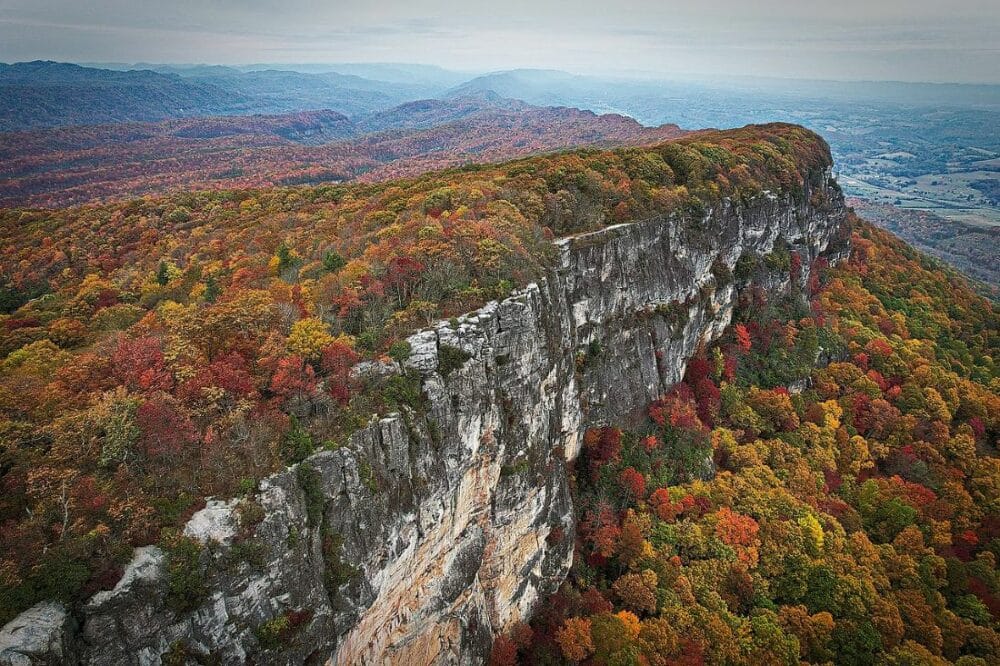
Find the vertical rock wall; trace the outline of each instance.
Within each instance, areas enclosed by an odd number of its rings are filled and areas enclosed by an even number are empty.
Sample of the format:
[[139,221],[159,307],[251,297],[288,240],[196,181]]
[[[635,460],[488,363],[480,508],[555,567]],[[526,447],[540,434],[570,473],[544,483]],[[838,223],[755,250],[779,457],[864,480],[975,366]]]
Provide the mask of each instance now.
[[[256,557],[236,559],[234,502],[213,501],[190,521],[188,534],[211,545],[202,556],[212,559],[208,599],[194,611],[177,614],[166,607],[165,555],[153,546],[141,549],[116,589],[96,595],[83,609],[76,635],[52,644],[72,645],[77,659],[88,664],[159,664],[167,658],[212,656],[224,663],[290,663],[374,664],[481,663],[489,654],[493,636],[530,614],[540,598],[556,589],[571,565],[574,524],[565,463],[578,455],[583,429],[594,424],[628,421],[681,376],[697,345],[719,335],[730,321],[738,284],[719,284],[719,261],[731,271],[741,256],[764,257],[781,239],[802,257],[804,270],[822,253],[835,255],[846,248],[843,199],[828,173],[799,201],[765,194],[750,202],[721,204],[702,220],[669,217],[622,225],[558,241],[558,262],[545,279],[459,319],[413,335],[407,369],[419,375],[425,398],[422,408],[374,419],[341,448],[312,455],[304,471],[294,468],[263,480],[257,499],[265,513],[251,540]],[[787,275],[757,275],[758,286],[771,293],[790,288]],[[282,616],[292,619],[278,646],[268,642],[266,629]],[[462,349],[469,357],[449,372],[438,361]],[[389,366],[366,371],[402,372]]]

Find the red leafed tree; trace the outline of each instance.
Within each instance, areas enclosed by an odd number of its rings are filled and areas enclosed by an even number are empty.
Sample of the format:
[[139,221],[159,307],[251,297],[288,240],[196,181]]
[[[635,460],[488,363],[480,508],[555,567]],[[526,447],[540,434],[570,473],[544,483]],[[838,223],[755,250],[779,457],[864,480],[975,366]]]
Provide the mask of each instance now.
[[620,539],[621,531],[617,514],[609,505],[603,503],[594,510],[588,512],[581,524],[581,532],[585,539],[591,543],[596,553],[605,558],[611,557],[614,553]]
[[517,653],[517,647],[511,638],[504,636],[499,636],[493,644],[489,662],[490,666],[515,666],[518,664]]
[[630,466],[621,472],[619,480],[622,486],[636,499],[641,499],[645,497],[646,489],[646,480],[642,473]]
[[688,364],[684,379],[686,383],[692,386],[696,386],[700,381],[708,377],[711,372],[711,367],[709,362],[702,354],[690,360]]
[[722,507],[717,513],[716,534],[723,543],[733,546],[751,546],[759,531],[759,524],[751,517],[737,513],[726,507]]
[[752,347],[752,343],[751,336],[746,326],[742,324],[737,324],[734,328],[737,343],[743,352],[746,353],[750,351]]
[[413,284],[424,270],[425,265],[412,257],[394,257],[388,264],[385,277],[383,281],[386,288],[396,297],[398,305],[402,307],[409,301]]
[[572,662],[581,662],[595,651],[591,633],[591,622],[589,618],[569,618],[557,632],[556,639],[565,657]]
[[738,361],[736,357],[731,354],[727,354],[724,358],[723,378],[727,381],[734,381],[736,374]]
[[704,429],[704,425],[699,418],[691,389],[684,383],[677,385],[668,393],[650,405],[649,410],[650,417],[654,422],[663,427],[668,425],[675,428],[698,430]]
[[583,610],[589,615],[595,615],[603,613],[610,613],[614,607],[612,603],[602,595],[600,591],[593,587],[590,587],[581,594],[580,603]]
[[346,404],[350,397],[350,370],[357,362],[360,356],[347,344],[336,340],[322,350],[321,361],[321,367],[329,375],[328,389],[332,396],[342,404]]
[[194,425],[188,417],[180,412],[171,399],[161,395],[145,402],[139,406],[136,415],[136,420],[140,433],[140,444],[145,454],[151,458],[175,456],[179,454],[189,445],[197,441],[198,435]]
[[880,391],[886,391],[889,387],[889,383],[881,373],[875,370],[867,370],[866,376],[879,386]]
[[865,350],[872,361],[879,358],[879,360],[887,358],[894,352],[888,342],[880,338],[874,338],[865,345]]
[[523,621],[519,621],[510,630],[509,635],[515,646],[519,648],[525,648],[529,647],[534,639],[534,631],[529,624]]
[[129,389],[140,391],[169,391],[173,384],[173,378],[166,366],[160,342],[156,338],[146,337],[132,339],[122,336],[119,340],[115,351],[112,356],[115,378]]
[[233,352],[218,359],[209,366],[216,386],[222,388],[235,395],[244,396],[250,396],[256,392],[255,380],[251,374],[249,365],[244,357],[238,353]]
[[662,520],[668,522],[673,522],[680,511],[680,507],[675,506],[671,501],[670,494],[666,488],[657,488],[650,496],[649,501],[657,516]]
[[594,428],[587,431],[584,437],[584,446],[590,465],[592,475],[598,475],[601,467],[608,462],[616,460],[620,457],[621,449],[621,431],[615,428]]
[[622,201],[615,206],[612,213],[615,222],[619,223],[627,221],[630,217],[630,213],[628,205],[626,202]]
[[299,398],[307,398],[315,394],[318,382],[313,369],[301,356],[292,355],[282,358],[279,362],[270,384],[271,391],[286,399]]
[[333,300],[333,304],[337,311],[337,315],[342,318],[349,317],[352,313],[363,305],[359,292],[355,289],[351,287],[345,287]]
[[694,385],[694,390],[697,400],[697,411],[699,419],[704,423],[710,427],[714,424],[719,415],[721,403],[721,394],[718,388],[712,380],[705,376]]
[[214,387],[221,388],[234,397],[253,397],[257,395],[256,383],[250,372],[249,365],[244,357],[236,352],[232,352],[214,361],[208,366],[198,370],[193,377],[184,382],[178,389],[178,396],[186,400],[197,400],[202,394],[204,389]]

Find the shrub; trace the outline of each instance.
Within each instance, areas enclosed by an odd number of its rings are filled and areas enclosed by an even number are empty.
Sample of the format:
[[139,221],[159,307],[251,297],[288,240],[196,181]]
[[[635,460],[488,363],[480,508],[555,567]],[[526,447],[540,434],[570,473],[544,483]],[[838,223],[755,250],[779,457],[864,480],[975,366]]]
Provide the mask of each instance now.
[[181,206],[176,208],[166,216],[166,221],[175,224],[182,224],[189,221],[191,218],[191,211],[185,207]]
[[726,263],[721,257],[717,257],[712,264],[711,271],[718,289],[724,288],[732,282],[733,274]]
[[439,357],[438,370],[441,375],[446,378],[454,371],[460,368],[472,356],[468,352],[448,344],[441,344],[439,347]]
[[370,463],[366,461],[359,461],[359,476],[361,480],[371,493],[377,492],[378,486],[376,477],[373,469]]
[[346,265],[346,261],[345,258],[335,251],[328,251],[323,258],[323,268],[328,272],[334,273],[338,271]]
[[670,303],[657,306],[656,312],[663,317],[670,327],[675,338],[680,337],[690,318],[690,309],[686,304],[679,301],[671,301]]
[[388,355],[394,360],[401,363],[409,358],[411,351],[411,344],[404,340],[400,340],[393,343],[388,350]]
[[245,498],[237,504],[236,511],[241,535],[249,536],[253,531],[264,519],[266,515],[265,509],[260,503],[250,498]]
[[758,260],[756,256],[744,254],[738,259],[734,271],[734,275],[737,280],[744,282],[751,278],[758,265]]
[[193,611],[201,605],[208,593],[206,565],[202,561],[203,546],[196,540],[178,535],[167,541],[164,546],[167,556],[167,605],[175,614],[179,615]]
[[273,650],[277,649],[286,643],[290,627],[290,623],[288,617],[284,614],[276,617],[264,623],[257,628],[254,633],[262,649],[267,650]]
[[323,534],[322,545],[322,550],[325,563],[323,581],[328,594],[332,598],[337,594],[340,587],[354,578],[357,574],[357,570],[350,564],[344,560],[342,555],[343,537],[335,533],[327,531]]
[[393,375],[386,380],[382,388],[383,397],[387,404],[398,406],[406,406],[419,411],[423,405],[423,394],[419,374],[413,369],[402,375]]
[[321,486],[321,478],[319,472],[307,463],[300,463],[296,470],[296,475],[298,483],[303,492],[305,499],[307,518],[307,524],[311,527],[317,526],[322,519],[325,506],[325,500]]
[[293,415],[291,419],[291,427],[282,439],[279,449],[279,453],[283,461],[290,465],[300,462],[313,453],[314,449],[313,439],[309,432],[302,427],[298,419]]
[[252,538],[248,538],[233,543],[225,559],[225,565],[230,569],[234,569],[241,563],[248,563],[255,571],[264,571],[268,564],[268,548],[262,541]]

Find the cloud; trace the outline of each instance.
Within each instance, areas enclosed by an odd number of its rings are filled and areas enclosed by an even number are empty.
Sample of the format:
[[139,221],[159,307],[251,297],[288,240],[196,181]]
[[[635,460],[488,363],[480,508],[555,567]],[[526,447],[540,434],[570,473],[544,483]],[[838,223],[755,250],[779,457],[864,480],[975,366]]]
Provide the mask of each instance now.
[[168,3],[139,0],[5,0],[0,10],[0,61],[46,58],[75,61],[250,62],[323,62],[379,60],[423,62],[465,69],[500,69],[514,67],[563,68],[578,72],[642,69],[672,73],[691,72],[845,78],[886,78],[910,80],[1000,80],[1000,6],[993,0],[957,0],[946,5],[926,0],[841,0],[837,3],[725,0],[622,0],[617,3],[594,0],[509,0],[503,4],[469,0],[323,0],[177,0]]

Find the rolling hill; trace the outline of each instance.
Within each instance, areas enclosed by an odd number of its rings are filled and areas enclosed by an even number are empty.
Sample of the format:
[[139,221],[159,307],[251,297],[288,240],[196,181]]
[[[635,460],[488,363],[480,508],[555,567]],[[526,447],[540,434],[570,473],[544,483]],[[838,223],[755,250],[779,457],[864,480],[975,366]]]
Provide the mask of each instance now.
[[10,64],[0,64],[0,132],[48,126],[158,120],[165,118],[232,113],[246,107],[249,101],[246,97],[208,82],[189,81],[175,75],[167,75],[149,71],[118,72],[45,61]]
[[0,64],[0,132],[59,126],[148,121],[215,115],[284,113],[328,108],[351,116],[390,108],[404,102],[430,96],[444,90],[444,86],[380,81],[335,72],[303,73],[285,70],[261,70],[247,71],[226,67],[167,67],[160,71],[145,69],[113,70],[47,61]]
[[0,145],[0,205],[56,206],[185,189],[210,189],[345,181],[359,178],[368,181],[414,174],[433,169],[495,160],[583,145],[617,145],[654,142],[678,136],[684,133],[672,124],[650,129],[629,118],[564,108],[540,108],[486,94],[468,98],[414,102],[353,120],[330,110],[267,116],[231,116],[108,125],[57,128],[5,134]]

